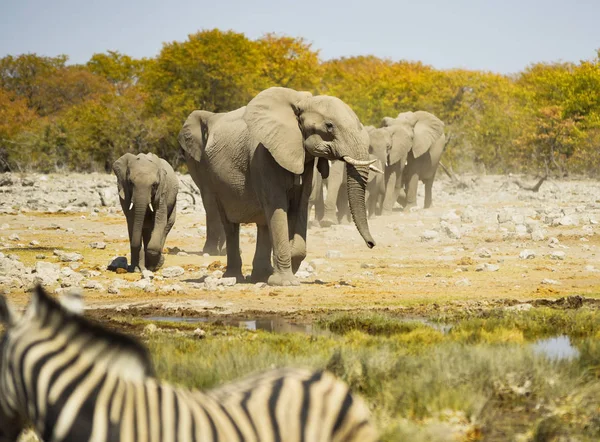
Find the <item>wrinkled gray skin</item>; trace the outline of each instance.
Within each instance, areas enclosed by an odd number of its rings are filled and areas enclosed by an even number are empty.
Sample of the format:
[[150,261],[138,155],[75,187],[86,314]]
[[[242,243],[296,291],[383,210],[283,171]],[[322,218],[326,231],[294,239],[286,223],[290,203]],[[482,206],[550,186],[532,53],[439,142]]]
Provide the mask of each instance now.
[[[166,161],[151,153],[134,155],[127,153],[114,162],[113,170],[117,177],[119,196],[121,205],[126,217],[127,221],[131,252],[129,271],[141,271],[145,269],[154,271],[160,268],[164,262],[164,257],[162,253],[166,238],[175,221],[176,215],[176,202],[178,190],[178,179],[172,168]],[[144,247],[144,253],[141,252],[142,242]]]
[[358,160],[366,164],[357,166],[347,165],[350,204],[356,226],[369,247],[376,245],[368,229],[364,198],[368,172],[368,134],[352,110],[338,98],[326,96],[313,96],[309,93],[285,88],[270,88],[258,94],[246,107],[219,116],[201,111],[193,111],[178,134],[181,147],[204,168],[209,186],[214,195],[225,231],[227,246],[227,270],[225,275],[243,281],[241,256],[239,252],[239,223],[256,223],[258,228],[257,241],[251,278],[255,281],[267,280],[270,285],[298,285],[294,275],[306,255],[306,239],[308,202],[311,191],[315,157],[319,160],[317,168],[326,177],[329,168],[326,160],[347,157],[347,161]]
[[[326,183],[327,189],[327,195],[324,199],[324,215],[316,218],[322,227],[326,227],[349,220],[350,214],[348,208],[347,190],[345,185],[346,177],[343,162],[334,161],[330,166],[330,176]],[[366,126],[370,138],[369,151],[369,158],[376,161],[373,165],[383,171],[387,162],[388,144],[391,148],[391,140],[386,145],[386,142],[390,137],[386,130],[376,129],[372,126]],[[366,191],[366,203],[369,217],[381,214],[385,187],[385,176],[369,170],[368,184]],[[311,193],[311,204],[317,205],[318,198],[323,198],[323,193],[324,184],[315,179],[313,193]],[[382,136],[387,138],[380,140]]]
[[[391,214],[394,202],[399,201],[404,207],[404,211],[416,205],[417,186],[420,179],[425,185],[425,198],[424,207],[429,208],[432,204],[432,187],[437,169],[445,144],[444,123],[432,114],[422,111],[400,113],[396,119],[385,117],[381,125],[384,126],[376,131],[382,131],[382,135],[379,139],[381,143],[386,145],[388,152],[387,165],[385,171],[385,195],[383,203],[383,214]],[[405,194],[405,199],[400,199],[403,190]],[[383,136],[385,132],[389,133],[389,137]],[[384,149],[382,145],[376,149]]]

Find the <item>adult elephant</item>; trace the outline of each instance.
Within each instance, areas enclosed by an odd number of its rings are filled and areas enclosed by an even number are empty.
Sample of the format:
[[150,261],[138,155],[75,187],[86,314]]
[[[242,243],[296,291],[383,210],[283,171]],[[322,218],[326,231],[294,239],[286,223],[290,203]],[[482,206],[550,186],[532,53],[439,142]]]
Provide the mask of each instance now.
[[[309,93],[276,87],[260,92],[247,106],[212,119],[209,113],[197,111],[191,113],[179,134],[180,146],[204,168],[224,226],[227,244],[227,270],[225,275],[243,281],[241,256],[239,250],[239,223],[256,223],[258,229],[252,274],[252,280],[267,280],[270,285],[298,285],[294,275],[306,255],[306,238],[308,201],[311,192],[314,160],[318,158],[317,169],[326,176],[329,167],[327,160],[339,159],[346,163],[349,201],[356,226],[368,247],[376,245],[369,231],[365,208],[365,188],[371,162],[368,158],[368,134],[353,111],[338,98],[327,96],[313,96]],[[203,138],[202,125],[207,125],[208,138]]]
[[[129,271],[140,271],[146,269],[154,271],[160,268],[164,262],[164,257],[162,253],[166,238],[175,222],[176,216],[176,202],[178,190],[178,179],[172,168],[166,161],[151,153],[134,155],[130,153],[126,153],[113,163],[113,170],[116,175],[120,202],[127,221],[131,253],[131,259]],[[143,241],[144,253],[140,253]]]
[[[383,214],[390,214],[394,204],[399,198],[404,189],[405,194],[404,211],[416,205],[416,201],[418,182],[422,180],[425,185],[425,198],[424,207],[429,208],[432,204],[432,186],[440,159],[445,145],[444,124],[441,120],[432,114],[424,111],[400,113],[396,119],[387,117],[383,119],[381,131],[381,139],[388,150],[387,164],[385,174],[385,195],[383,203]],[[386,131],[389,136],[385,136]]]
[[[226,251],[226,240],[225,231],[221,219],[214,192],[210,189],[210,185],[206,169],[206,164],[200,161],[202,152],[198,149],[187,149],[183,148],[184,154],[190,175],[199,189],[205,210],[206,224],[206,238],[202,252],[211,255],[224,255]],[[209,135],[209,127],[214,127],[217,121],[227,113],[215,113],[199,110],[195,112],[195,119],[198,123],[189,127],[189,130],[193,132],[194,137],[202,140],[202,145],[205,145]]]

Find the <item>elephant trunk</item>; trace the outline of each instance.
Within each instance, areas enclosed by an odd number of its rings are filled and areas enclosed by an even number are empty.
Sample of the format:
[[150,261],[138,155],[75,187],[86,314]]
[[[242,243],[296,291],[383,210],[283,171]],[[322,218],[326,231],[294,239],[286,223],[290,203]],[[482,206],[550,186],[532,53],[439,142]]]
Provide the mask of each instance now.
[[146,215],[146,211],[149,205],[150,200],[146,197],[133,198],[134,203],[132,209],[134,213],[131,241],[132,259],[132,264],[137,265],[139,261],[139,255],[142,244],[142,233],[144,221]]
[[369,171],[369,166],[356,166],[346,163],[347,179],[347,188],[349,204],[354,222],[359,232],[369,248],[375,247],[375,242],[370,233],[367,218],[365,202],[365,194]]

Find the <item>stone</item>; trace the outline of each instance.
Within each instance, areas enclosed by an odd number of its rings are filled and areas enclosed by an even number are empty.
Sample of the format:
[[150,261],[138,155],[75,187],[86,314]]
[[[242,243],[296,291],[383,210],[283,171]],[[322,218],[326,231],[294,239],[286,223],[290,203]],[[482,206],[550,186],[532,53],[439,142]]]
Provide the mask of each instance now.
[[430,241],[435,239],[439,236],[439,232],[438,232],[434,230],[426,230],[422,232],[420,237],[422,242],[423,241]]
[[442,215],[440,218],[441,221],[450,221],[450,222],[459,220],[462,218],[454,211],[456,210],[450,210]]
[[541,284],[548,285],[559,285],[560,283],[559,281],[551,279],[543,279],[541,282]]
[[193,335],[198,338],[201,339],[205,338],[206,336],[206,332],[203,330],[199,328],[198,328],[194,330]]
[[452,239],[460,239],[462,235],[461,234],[460,229],[456,226],[452,224],[447,223],[446,221],[442,221],[440,224],[441,227],[448,237]]
[[253,286],[257,289],[261,289],[264,288],[268,286],[268,284],[264,282],[260,282],[258,283],[257,283]]
[[295,275],[297,278],[304,279],[308,278],[312,275],[308,272],[303,270],[298,270]]
[[548,242],[548,246],[552,248],[553,248],[557,247],[560,243],[558,239],[554,237],[551,237]]
[[162,269],[161,273],[164,278],[172,278],[177,277],[182,275],[186,272],[185,271],[182,267],[178,266],[171,266],[173,267],[169,267]]
[[462,278],[458,279],[455,283],[455,286],[470,286],[471,284],[470,280],[469,279],[465,277],[466,278]]
[[104,288],[103,286],[100,282],[92,280],[89,280],[84,283],[83,288],[87,289],[100,290],[104,290]]
[[552,259],[559,260],[564,260],[565,258],[565,252],[561,251],[554,251],[550,254],[550,258]]
[[326,258],[330,258],[328,259],[335,258],[340,258],[342,257],[342,253],[340,251],[336,250],[330,250],[326,252]]
[[360,267],[364,269],[368,269],[367,268],[371,269],[377,267],[373,264],[369,263],[361,263],[361,265]]
[[545,235],[543,230],[539,229],[534,229],[531,233],[531,239],[534,241],[542,241],[545,239]]
[[20,239],[19,235],[15,234],[12,234],[7,238],[11,241],[16,241],[20,240]]
[[235,277],[225,277],[227,278],[222,278],[218,281],[218,285],[220,285],[230,287],[236,285],[237,281]]
[[81,261],[83,260],[83,256],[79,253],[75,252],[69,252],[65,253],[60,253],[59,257],[62,262],[76,262]]
[[536,253],[533,250],[527,249],[520,251],[519,258],[522,259],[532,259],[536,257]]
[[34,246],[39,246],[40,244],[40,242],[36,240],[31,240],[33,241],[30,241],[29,245]]
[[120,257],[115,257],[109,261],[109,262],[107,266],[107,270],[114,271],[118,269],[124,269],[126,270],[128,266],[127,258],[122,256],[118,256]]
[[107,291],[110,294],[116,294],[116,295],[120,294],[120,290],[119,289],[116,285],[112,284],[108,286]]
[[205,289],[208,290],[217,290],[218,284],[218,279],[210,276],[204,279]]
[[138,289],[145,290],[148,286],[152,285],[151,281],[148,279],[141,279],[132,283],[132,287]]
[[151,280],[154,278],[154,274],[152,271],[145,269],[142,272],[142,277],[143,279],[147,279]]
[[53,263],[47,262],[43,262],[37,261],[35,267],[34,272],[35,274],[34,279],[34,283],[39,283],[45,286],[48,285],[52,285],[58,282],[58,279],[61,273],[59,265]]
[[222,270],[218,269],[216,270],[214,270],[211,274],[211,276],[217,279],[219,279],[223,277],[224,273]]
[[90,247],[96,249],[105,249],[106,247],[106,243],[101,241],[96,241],[98,242],[94,242],[90,243]]
[[522,224],[519,224],[515,226],[515,234],[520,237],[525,236],[528,234],[526,225]]
[[325,259],[321,258],[316,258],[312,260],[309,263],[313,269],[317,270],[320,266],[324,266],[327,262]]
[[481,248],[476,251],[477,256],[478,256],[481,258],[489,258],[492,256],[492,252],[489,249],[485,248]]
[[176,284],[172,284],[174,285],[165,285],[161,287],[160,287],[159,291],[169,293],[169,292],[178,293],[183,291],[183,289],[180,285]]
[[558,220],[558,224],[562,226],[574,226],[578,224],[578,222],[575,218],[568,215],[564,216]]
[[460,216],[461,222],[466,223],[473,223],[476,221],[478,213],[477,212],[472,206],[467,206]]
[[585,268],[586,271],[591,272],[600,272],[600,270],[599,270],[592,265],[586,265]]
[[476,268],[476,271],[485,271],[494,272],[499,270],[499,266],[495,264],[485,263],[480,263],[482,264],[478,264]]

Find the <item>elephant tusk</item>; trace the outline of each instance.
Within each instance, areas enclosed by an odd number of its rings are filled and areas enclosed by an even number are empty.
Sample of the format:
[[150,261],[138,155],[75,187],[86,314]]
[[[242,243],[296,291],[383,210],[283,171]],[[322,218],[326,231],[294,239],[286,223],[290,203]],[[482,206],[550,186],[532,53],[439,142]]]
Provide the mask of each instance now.
[[349,156],[345,156],[341,158],[349,164],[353,165],[354,166],[367,166],[371,165],[377,161],[376,159],[370,160],[357,160]]
[[149,203],[149,207],[151,212],[155,212],[154,211],[152,204],[153,203]]
[[384,172],[375,166],[373,165],[369,165],[369,170],[371,170],[377,173],[381,174],[385,173]]
[[132,201],[129,207],[129,210],[133,210],[132,209],[134,205]]

